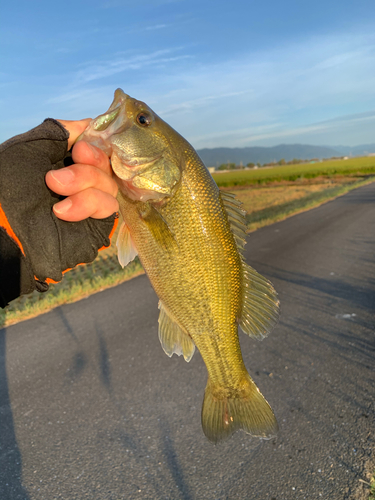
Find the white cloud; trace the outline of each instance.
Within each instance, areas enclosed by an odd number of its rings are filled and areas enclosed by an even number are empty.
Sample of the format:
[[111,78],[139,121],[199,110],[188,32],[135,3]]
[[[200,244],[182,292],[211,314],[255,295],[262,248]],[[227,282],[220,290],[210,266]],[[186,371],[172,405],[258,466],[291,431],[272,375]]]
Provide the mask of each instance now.
[[[210,60],[207,54],[200,54],[195,46],[166,48],[149,52],[118,52],[107,58],[103,56],[76,66],[74,70],[59,80],[73,83],[57,88],[55,76],[54,83],[44,101],[45,108],[53,111],[55,116],[74,118],[102,113],[111,103],[114,89],[121,87],[127,93],[148,103],[163,118],[197,147],[236,146],[277,144],[282,141],[299,141],[332,144],[346,141],[350,145],[374,141],[375,133],[373,115],[368,110],[375,109],[375,36],[372,31],[314,37],[277,46],[271,49],[238,53],[231,58]],[[162,29],[166,24],[154,24],[149,29]],[[341,130],[343,140],[339,141]]]
[[141,54],[125,57],[118,57],[109,61],[104,60],[89,64],[74,75],[75,85],[82,85],[88,82],[105,78],[108,78],[116,74],[133,70],[139,70],[148,66],[156,66],[162,64],[170,63],[191,58],[192,56],[188,54],[173,56],[172,54],[176,52],[178,48],[173,49],[165,49],[146,54]]
[[163,24],[157,24],[159,25],[147,26],[144,28],[146,31],[157,30],[166,28],[171,25]]
[[[353,129],[353,140],[361,142],[374,140],[374,128],[369,129],[362,135],[353,128],[363,128],[366,121],[370,123],[372,119],[362,115],[356,119],[346,117],[356,110],[364,112],[375,107],[375,67],[374,63],[375,47],[375,37],[371,34],[346,34],[341,37],[329,36],[311,39],[297,45],[278,47],[272,51],[249,54],[245,57],[193,68],[183,74],[176,75],[174,86],[189,89],[189,99],[184,99],[188,92],[174,92],[174,102],[166,104],[170,94],[158,97],[158,105],[172,121],[175,128],[185,134],[193,143],[203,147],[206,140],[211,147],[221,145],[234,146],[250,144],[260,141],[274,144],[278,141],[301,137],[308,142],[310,136],[327,144],[332,140],[337,141],[340,127],[346,134],[342,140],[349,140],[349,127]],[[341,115],[346,116],[343,120],[334,118]],[[334,123],[322,123],[333,118]],[[248,127],[243,127],[245,121]]]
[[[220,144],[225,140],[227,144],[233,147],[243,147],[255,145],[276,145],[284,142],[291,143],[296,143],[300,142],[321,145],[336,145],[342,142],[341,138],[348,134],[355,140],[347,141],[347,145],[351,146],[368,142],[373,143],[375,136],[375,110],[369,112],[358,114],[341,116],[333,119],[298,127],[291,127],[284,123],[275,123],[271,125],[257,126],[252,128],[240,129],[234,131],[217,134],[202,136],[196,136],[190,139],[196,148],[207,147],[215,147]],[[363,126],[370,130],[372,135],[365,139],[360,132]],[[328,136],[331,140],[327,141]]]
[[[106,0],[101,4],[100,8],[106,9],[122,7],[129,5],[132,6],[134,5],[134,0]],[[156,7],[167,4],[174,3],[179,3],[183,1],[184,0],[142,0],[143,5],[145,6],[150,5],[148,6]]]

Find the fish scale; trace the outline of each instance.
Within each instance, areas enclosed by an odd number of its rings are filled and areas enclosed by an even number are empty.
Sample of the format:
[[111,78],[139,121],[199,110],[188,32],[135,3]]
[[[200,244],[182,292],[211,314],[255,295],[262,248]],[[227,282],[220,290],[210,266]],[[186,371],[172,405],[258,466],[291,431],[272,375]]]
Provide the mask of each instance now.
[[124,221],[118,240],[120,262],[124,265],[138,253],[144,268],[160,300],[159,337],[163,348],[168,355],[181,354],[189,362],[196,346],[200,352],[207,368],[208,378],[202,410],[202,424],[205,435],[212,442],[221,441],[240,428],[255,436],[270,437],[277,431],[277,422],[270,407],[249,375],[243,362],[238,336],[238,323],[244,332],[257,338],[264,338],[278,319],[278,300],[272,285],[244,262],[240,249],[245,239],[246,220],[234,196],[220,192],[214,181],[192,146],[144,104],[117,90],[112,104],[107,113],[96,118],[81,138],[100,147],[110,155],[115,176],[119,186],[118,200]]

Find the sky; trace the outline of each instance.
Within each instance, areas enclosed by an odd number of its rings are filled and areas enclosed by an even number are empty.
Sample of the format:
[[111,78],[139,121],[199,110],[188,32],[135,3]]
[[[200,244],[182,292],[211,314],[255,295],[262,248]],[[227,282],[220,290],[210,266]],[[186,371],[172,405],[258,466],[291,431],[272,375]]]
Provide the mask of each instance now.
[[77,119],[96,116],[108,110],[116,88],[146,103],[196,148],[266,146],[297,143],[332,146],[337,145],[351,146],[375,143],[375,2],[371,0],[317,0],[313,2],[301,0],[199,0],[66,0],[62,2],[20,0],[2,3],[0,10],[0,105],[1,111],[0,142],[37,125],[46,118]]

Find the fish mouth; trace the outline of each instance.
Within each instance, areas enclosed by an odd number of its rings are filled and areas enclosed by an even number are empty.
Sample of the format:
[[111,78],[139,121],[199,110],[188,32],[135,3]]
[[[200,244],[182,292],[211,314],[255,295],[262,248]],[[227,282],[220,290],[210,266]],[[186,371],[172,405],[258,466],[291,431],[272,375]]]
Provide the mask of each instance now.
[[124,93],[122,89],[121,88],[117,88],[114,94],[114,99],[111,105],[110,106],[108,111],[110,111],[115,108],[122,105],[126,100],[130,98],[130,96]]
[[113,101],[107,111],[103,114],[98,116],[92,120],[84,132],[77,138],[76,142],[81,140],[86,141],[95,146],[101,149],[110,157],[112,153],[112,148],[109,143],[108,139],[113,135],[124,131],[131,125],[126,115],[126,100],[131,99],[129,95],[125,94],[119,87],[115,92]]
[[113,101],[110,106],[107,112],[94,119],[91,124],[93,131],[98,132],[104,139],[116,133],[120,132],[127,127],[126,124],[128,122],[125,111],[126,107],[126,100],[131,98],[120,89],[119,87],[115,92]]

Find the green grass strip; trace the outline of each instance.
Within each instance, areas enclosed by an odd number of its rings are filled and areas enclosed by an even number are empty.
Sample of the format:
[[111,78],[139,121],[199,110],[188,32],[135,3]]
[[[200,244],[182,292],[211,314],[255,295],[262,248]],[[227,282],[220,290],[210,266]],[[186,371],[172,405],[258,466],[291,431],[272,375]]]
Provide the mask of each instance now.
[[35,292],[18,298],[13,301],[4,309],[0,309],[0,326],[6,326],[39,315],[63,304],[73,302],[105,289],[119,284],[144,273],[138,257],[123,270],[118,262],[117,255],[113,255],[104,258],[99,255],[93,263],[79,266],[64,275],[62,282],[55,284],[51,284],[49,290],[44,293]]

